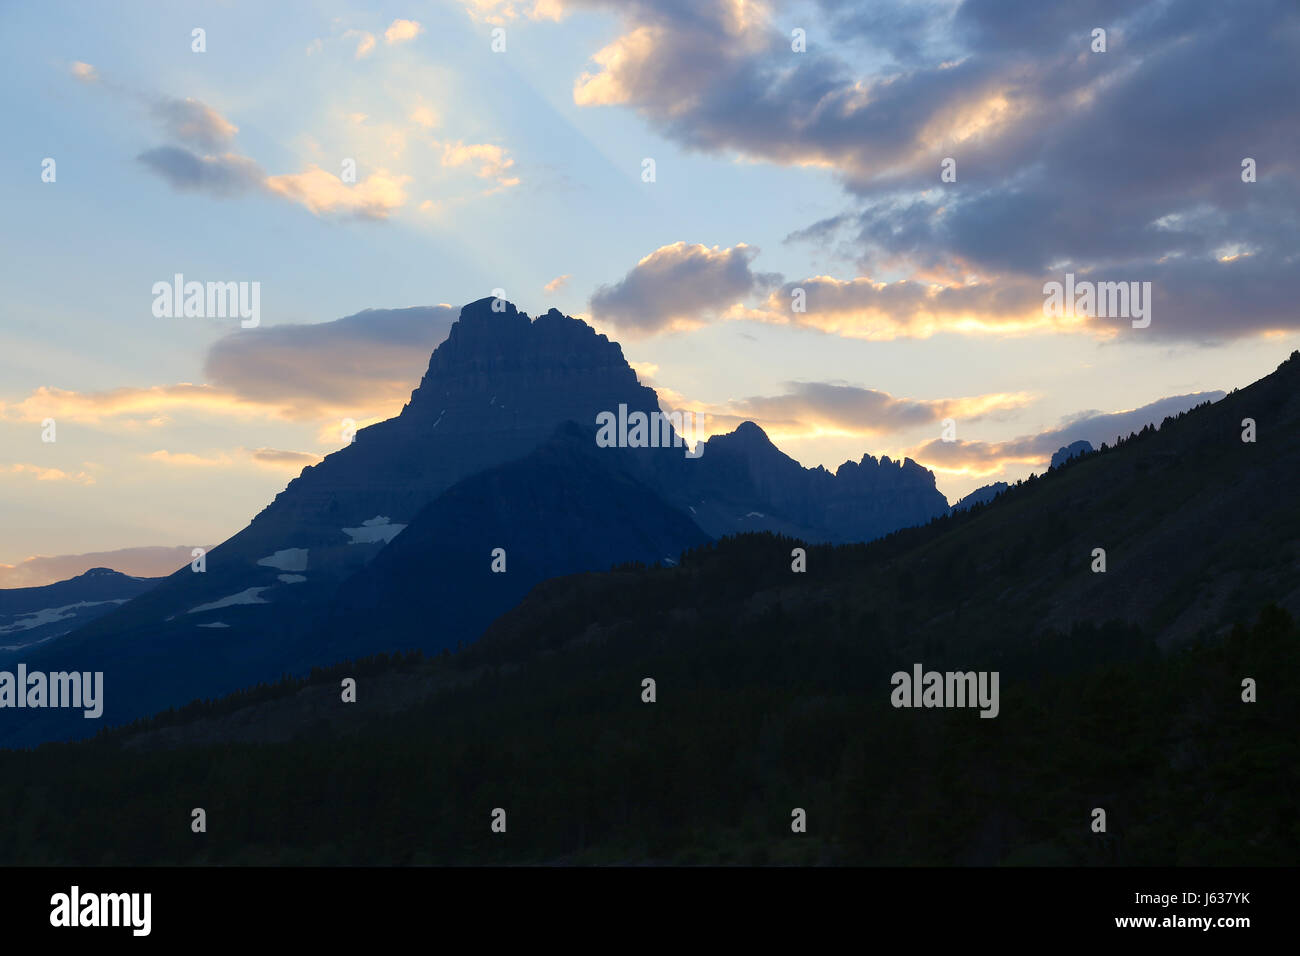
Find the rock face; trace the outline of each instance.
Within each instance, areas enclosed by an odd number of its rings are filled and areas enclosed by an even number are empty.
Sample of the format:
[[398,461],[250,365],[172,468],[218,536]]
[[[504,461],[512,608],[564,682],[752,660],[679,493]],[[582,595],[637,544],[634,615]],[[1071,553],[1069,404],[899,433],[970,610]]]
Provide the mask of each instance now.
[[1052,456],[1049,468],[1055,468],[1073,458],[1083,455],[1092,453],[1094,449],[1090,442],[1083,440],[1079,440],[1061,448]]
[[[398,417],[361,430],[353,443],[304,471],[233,542],[263,553],[270,547],[347,548],[339,531],[382,515],[402,525],[456,481],[495,465],[521,457],[545,440],[566,419],[591,424],[598,413],[626,402],[630,409],[658,410],[656,393],[639,383],[618,346],[583,323],[553,310],[532,321],[508,302],[504,312],[492,312],[492,298],[467,304],[444,342],[434,351],[425,375]],[[318,571],[330,563],[329,553],[314,552]]]
[[1009,485],[1005,482],[995,482],[976,489],[956,502],[950,510],[954,513],[961,510],[968,509],[974,505],[989,502],[1008,489]]
[[677,499],[694,507],[699,524],[716,537],[744,530],[769,529],[794,534],[813,542],[869,541],[903,527],[920,524],[947,512],[947,499],[936,489],[934,475],[910,459],[900,462],[864,455],[859,462],[846,461],[833,474],[821,466],[807,470],[779,450],[755,422],[744,422],[733,433],[709,438],[701,458],[686,463],[686,495]]

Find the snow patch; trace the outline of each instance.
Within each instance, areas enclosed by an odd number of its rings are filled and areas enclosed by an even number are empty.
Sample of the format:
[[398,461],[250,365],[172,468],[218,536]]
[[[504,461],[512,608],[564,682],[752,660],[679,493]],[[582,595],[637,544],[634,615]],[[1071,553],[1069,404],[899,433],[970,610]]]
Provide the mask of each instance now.
[[343,528],[342,531],[350,537],[349,544],[369,543],[382,542],[387,543],[397,536],[406,526],[405,524],[393,524],[388,516],[377,516],[364,522],[360,528]]
[[288,584],[301,583],[308,580],[306,576],[295,574],[282,574],[277,576],[280,582]]
[[122,604],[129,600],[124,598],[101,601],[85,601],[54,608],[48,608],[33,612],[24,612],[16,616],[14,623],[6,626],[0,626],[0,634],[14,633],[69,619],[76,616],[75,611],[80,608],[97,606],[105,604]]
[[309,549],[293,548],[278,551],[273,554],[258,561],[257,565],[270,567],[280,571],[290,572],[303,571],[307,569]]
[[231,626],[222,622],[213,622],[196,625],[199,627],[204,628],[228,628]]
[[260,593],[270,588],[267,587],[253,587],[219,600],[190,609],[187,613],[191,614],[238,605],[266,604],[271,603],[260,597]]

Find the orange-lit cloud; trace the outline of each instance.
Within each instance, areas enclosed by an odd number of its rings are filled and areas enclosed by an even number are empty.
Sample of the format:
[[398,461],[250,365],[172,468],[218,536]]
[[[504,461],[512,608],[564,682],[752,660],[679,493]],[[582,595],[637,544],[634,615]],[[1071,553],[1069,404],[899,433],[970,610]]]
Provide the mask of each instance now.
[[40,422],[47,418],[64,419],[92,424],[125,415],[156,415],[164,410],[193,410],[250,416],[263,415],[268,411],[265,405],[250,403],[232,392],[207,385],[180,384],[140,388],[124,387],[101,392],[81,392],[42,386],[20,402],[0,403],[0,418],[26,422]]
[[220,451],[205,455],[187,452],[173,452],[165,450],[158,450],[143,456],[148,460],[171,466],[190,468],[228,468],[234,466],[254,465],[275,470],[297,473],[307,466],[319,463],[323,458],[315,454],[266,448],[250,449],[238,448],[231,451]]
[[497,185],[493,192],[520,184],[520,179],[509,172],[514,163],[505,149],[494,144],[468,144],[458,141],[433,145],[441,148],[441,164],[445,167],[458,167],[464,165],[475,167],[475,174],[481,178],[494,180]]
[[941,422],[949,417],[971,423],[995,412],[1003,412],[1025,407],[1034,397],[1025,393],[1000,393],[957,398],[925,399],[898,398],[882,391],[843,384],[815,382],[791,382],[783,394],[752,397],[711,404],[690,401],[677,392],[656,384],[663,406],[677,410],[689,410],[704,418],[704,436],[728,432],[746,420],[758,423],[774,441],[837,437],[876,437]]
[[[1050,317],[1044,314],[1041,283],[1011,279],[965,284],[947,284],[906,279],[888,283],[865,277],[843,280],[828,276],[816,276],[796,282],[787,282],[769,295],[760,307],[736,316],[768,322],[796,325],[846,337],[879,340],[929,337],[942,332],[974,335],[1080,331],[1087,328],[1088,317]],[[1090,328],[1092,334],[1113,334],[1113,330]]]
[[402,19],[395,19],[385,32],[385,41],[390,45],[407,41],[414,39],[423,29],[422,25],[417,21]]
[[7,466],[0,466],[0,472],[31,477],[38,481],[47,482],[66,482],[88,486],[95,484],[95,478],[86,471],[70,473],[57,468],[52,468],[26,463],[18,463]]
[[412,178],[405,175],[393,175],[384,170],[378,170],[365,179],[354,184],[347,184],[339,177],[313,164],[303,173],[267,177],[264,184],[271,192],[300,203],[318,216],[339,213],[372,219],[386,219],[390,213],[402,206],[406,200],[405,186]]
[[346,38],[357,38],[358,42],[354,54],[354,58],[359,60],[364,58],[374,51],[376,40],[373,34],[366,31],[356,30],[348,30],[342,35]]
[[464,0],[465,9],[475,21],[499,25],[519,19],[560,21],[564,14],[562,0]]
[[70,71],[74,78],[84,83],[90,84],[99,82],[100,78],[96,68],[91,64],[79,61],[74,61],[70,66]]

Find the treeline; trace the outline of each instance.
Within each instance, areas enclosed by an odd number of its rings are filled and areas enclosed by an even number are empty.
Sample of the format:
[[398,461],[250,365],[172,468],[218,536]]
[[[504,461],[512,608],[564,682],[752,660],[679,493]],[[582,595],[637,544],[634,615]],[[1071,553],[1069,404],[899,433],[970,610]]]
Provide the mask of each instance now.
[[[849,639],[831,610],[808,621],[776,605],[729,628],[707,609],[668,628],[649,606],[628,608],[622,623],[576,647],[573,632],[543,634],[549,650],[515,667],[488,665],[477,681],[349,734],[313,733],[284,744],[204,746],[136,753],[108,739],[0,756],[0,799],[8,810],[0,836],[0,859],[12,864],[466,864],[576,862],[911,864],[1292,864],[1300,849],[1296,810],[1300,630],[1286,613],[1271,607],[1215,645],[1197,645],[1164,657],[1127,629],[1080,628],[1069,634],[1045,634],[1002,674],[1000,717],[981,720],[975,710],[896,710],[889,705],[889,673],[901,663],[876,643]],[[208,833],[190,831],[191,809],[207,811]],[[1242,680],[1258,681],[1258,702],[1242,702]],[[807,834],[790,830],[795,808],[807,812]],[[507,833],[492,833],[490,814],[505,809]],[[657,702],[642,702],[644,677],[656,679]],[[1106,833],[1091,830],[1094,808],[1106,810]]]

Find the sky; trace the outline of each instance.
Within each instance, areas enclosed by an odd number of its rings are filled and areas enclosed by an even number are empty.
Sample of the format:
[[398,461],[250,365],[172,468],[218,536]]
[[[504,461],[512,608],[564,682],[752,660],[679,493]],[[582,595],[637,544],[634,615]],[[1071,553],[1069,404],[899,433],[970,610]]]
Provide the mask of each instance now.
[[[0,6],[3,134],[0,168],[0,586],[43,583],[87,563],[58,557],[129,550],[122,570],[164,572],[187,546],[211,546],[238,531],[303,467],[345,444],[345,420],[361,426],[398,413],[463,303],[499,293],[533,316],[555,307],[609,334],[665,406],[707,414],[714,432],[751,419],[806,467],[886,455],[924,463],[951,501],[982,485],[1042,472],[1055,449],[1079,438],[1099,444],[1259,379],[1300,346],[1299,8],[1293,0],[1076,0],[974,0],[753,2],[722,0],[443,0],[360,5],[338,2],[11,3]],[[257,283],[258,317],[161,315],[156,287],[183,281]],[[1074,310],[1048,307],[1047,283],[1125,283],[1134,299]]]

